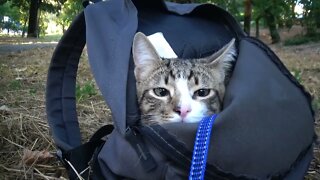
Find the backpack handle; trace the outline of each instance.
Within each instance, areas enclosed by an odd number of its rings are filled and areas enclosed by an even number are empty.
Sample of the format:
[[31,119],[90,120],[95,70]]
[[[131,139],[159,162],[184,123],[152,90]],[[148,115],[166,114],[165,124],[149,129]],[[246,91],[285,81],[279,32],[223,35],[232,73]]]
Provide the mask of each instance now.
[[57,146],[65,151],[81,145],[81,135],[77,116],[76,107],[75,88],[77,71],[79,60],[86,42],[86,33],[84,12],[81,12],[75,19],[66,32],[60,40],[53,54],[49,68],[48,73],[46,89],[46,107],[47,117],[51,132]]

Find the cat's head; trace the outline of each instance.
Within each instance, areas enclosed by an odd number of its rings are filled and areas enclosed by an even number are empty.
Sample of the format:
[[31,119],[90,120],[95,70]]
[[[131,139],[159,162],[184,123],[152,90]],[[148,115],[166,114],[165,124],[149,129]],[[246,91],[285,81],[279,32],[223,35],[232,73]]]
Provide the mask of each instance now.
[[231,67],[230,62],[234,60],[236,52],[234,43],[234,39],[216,53],[208,57],[199,59],[167,59],[159,57],[155,49],[145,35],[141,33],[137,33],[134,38],[132,51],[135,65],[135,75],[137,83],[137,95],[141,113],[141,120],[143,124],[159,124],[171,122],[199,122],[203,117],[220,111],[225,91],[225,79],[227,70]]

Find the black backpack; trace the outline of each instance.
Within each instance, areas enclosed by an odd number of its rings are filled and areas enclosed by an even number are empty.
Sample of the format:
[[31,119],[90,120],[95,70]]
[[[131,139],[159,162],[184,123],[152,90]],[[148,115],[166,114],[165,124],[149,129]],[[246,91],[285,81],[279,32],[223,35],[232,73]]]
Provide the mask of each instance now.
[[[222,110],[219,114],[212,129],[211,140],[204,179],[303,179],[313,155],[314,129],[314,114],[311,107],[311,97],[290,73],[275,54],[262,42],[245,34],[231,15],[223,9],[211,4],[179,4],[154,0],[109,0],[105,1],[93,0],[84,2],[86,8],[73,22],[58,44],[52,58],[47,81],[46,106],[49,125],[57,148],[57,155],[68,170],[70,179],[76,179],[80,176],[86,179],[187,179],[189,174],[194,141],[198,123],[174,123],[162,125],[144,126],[139,125],[139,110],[137,106],[135,83],[131,50],[134,34],[139,31],[147,35],[161,31],[178,56],[182,58],[195,58],[204,57],[218,50],[233,38],[236,39],[238,54],[231,79],[227,87]],[[108,125],[98,130],[87,143],[82,144],[76,110],[75,85],[79,58],[86,43],[90,65],[97,84],[101,92],[112,112],[114,126]]]

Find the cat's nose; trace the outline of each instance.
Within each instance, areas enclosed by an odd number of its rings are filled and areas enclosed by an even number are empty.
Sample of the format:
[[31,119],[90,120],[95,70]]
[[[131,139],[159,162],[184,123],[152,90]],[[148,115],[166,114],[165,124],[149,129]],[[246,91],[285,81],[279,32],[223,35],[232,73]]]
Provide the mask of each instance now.
[[182,118],[185,118],[190,111],[191,113],[191,107],[187,106],[185,107],[178,107],[174,109],[175,112],[179,114]]

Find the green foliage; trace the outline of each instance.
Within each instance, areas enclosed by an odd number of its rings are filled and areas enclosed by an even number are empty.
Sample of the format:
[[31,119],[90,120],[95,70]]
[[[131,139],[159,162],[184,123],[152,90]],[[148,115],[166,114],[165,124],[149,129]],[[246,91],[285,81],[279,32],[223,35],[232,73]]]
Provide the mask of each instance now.
[[302,82],[302,71],[301,71],[297,69],[293,69],[291,72],[291,73],[301,85]]
[[215,4],[221,7],[229,12],[239,21],[243,20],[243,13],[244,9],[243,4],[243,0],[211,0],[210,2]]
[[[40,3],[40,8],[42,11],[49,12],[57,12],[61,7],[66,0],[42,0],[38,2]],[[19,9],[24,11],[28,11],[30,6],[30,0],[0,0],[0,5],[5,3],[8,2],[13,3],[11,4],[15,7],[18,7]]]
[[306,34],[308,35],[299,35],[292,38],[288,39],[284,41],[284,45],[287,46],[298,45],[305,44],[311,42],[319,42],[320,40],[320,34],[316,34],[310,35]]
[[[20,21],[23,15],[17,7],[12,6],[12,4],[11,2],[7,2],[1,5],[0,6],[0,28],[3,29],[12,30],[16,32],[23,29],[21,28],[23,28],[20,23],[22,21]],[[9,17],[9,20],[5,22],[3,18],[4,16]]]
[[1,5],[0,6],[0,16],[8,16],[13,20],[19,20],[19,19],[21,15],[18,8],[13,6],[11,2],[7,2]]
[[39,41],[44,42],[56,42],[60,40],[62,36],[61,34],[55,34],[53,35],[48,35],[40,37]]
[[[193,0],[189,1],[191,0],[187,1],[186,2],[189,3],[191,2],[196,3],[211,3],[216,5],[226,10],[232,14],[238,21],[241,21],[243,18],[243,13],[242,13],[244,8],[243,7],[243,0]],[[184,2],[186,1],[182,0],[176,0],[173,2],[177,2],[179,3]]]
[[23,86],[21,81],[19,80],[14,80],[10,82],[9,87],[10,89],[15,90],[21,90],[21,89]]
[[[271,33],[276,40],[277,37],[277,28],[286,27],[291,28],[294,23],[298,21],[294,10],[297,4],[303,5],[304,10],[302,22],[307,28],[308,34],[313,34],[317,32],[317,28],[320,28],[320,0],[272,0],[268,1],[256,0],[252,0],[252,20],[256,22],[259,26],[263,20],[262,24],[267,25],[270,29]],[[44,12],[48,12],[57,14],[57,24],[62,26],[63,31],[68,27],[70,23],[74,18],[83,8],[80,0],[41,0],[40,7],[40,17],[41,17],[39,25],[41,29],[39,32],[44,33],[44,29],[46,26],[47,19],[44,18]],[[19,28],[24,29],[22,26],[25,26],[29,12],[31,0],[0,0],[0,19],[4,13],[9,13],[11,18],[16,22],[22,27],[15,26],[17,23],[7,24],[2,23],[0,27],[9,27],[14,30]],[[170,0],[179,3],[213,3],[227,10],[240,22],[244,19],[244,0]]]
[[317,33],[317,28],[320,28],[320,1],[318,0],[300,0],[300,2],[299,3],[303,5],[304,9],[303,16],[303,23],[307,28],[307,34],[309,35],[313,35]]
[[[277,30],[277,25],[280,26],[284,26],[284,23],[285,24],[290,27],[292,26],[292,22],[288,22],[292,19],[292,10],[290,5],[289,0],[273,0],[269,1],[253,0],[253,18],[259,26],[259,20],[262,19],[266,24],[269,28],[273,43],[276,43],[280,41],[280,37]],[[296,4],[292,5],[295,2],[290,2],[293,7]]]
[[315,111],[320,110],[320,98],[317,99],[317,98],[312,101],[312,106]]
[[[33,10],[33,12],[38,11],[40,12],[40,16],[36,16],[34,14],[36,13],[33,13],[32,19],[36,19],[35,23],[36,22],[40,22],[39,23],[35,25],[37,26],[36,31],[40,33],[42,35],[44,35],[47,24],[46,18],[44,17],[41,18],[42,14],[42,12],[57,13],[61,8],[63,4],[66,0],[43,0],[39,1],[23,0],[0,0],[0,7],[9,3],[10,4],[10,8],[13,8],[18,9],[19,14],[20,12],[19,20],[16,21],[20,23],[18,24],[24,25],[18,30],[22,30],[25,31],[27,26],[28,18],[29,18],[31,14],[30,9],[30,2],[37,3],[37,7],[40,7]],[[29,21],[29,27],[33,27]],[[8,9],[6,9],[6,12],[8,12]],[[40,17],[40,21],[38,18]],[[14,27],[11,28],[14,29]],[[0,12],[1,13],[1,9]]]
[[33,96],[36,96],[37,94],[37,89],[33,88],[29,89],[29,94]]
[[9,30],[9,29],[15,32],[21,31],[25,31],[26,29],[26,24],[28,15],[28,6],[27,8],[28,3],[24,4],[25,5],[17,6],[17,4],[15,4],[19,2],[14,3],[16,2],[15,1],[1,1],[0,6],[0,20],[2,20],[2,16],[6,16],[10,18],[10,21],[6,22],[0,22],[0,28],[4,28]]
[[49,20],[46,12],[42,12],[40,15],[39,24],[39,36],[45,36],[45,32],[48,26],[48,22]]
[[291,28],[296,20],[296,17],[295,8],[298,2],[298,0],[282,0],[280,8],[278,10],[277,22],[280,28],[281,27]]
[[81,87],[78,83],[76,86],[76,98],[78,102],[79,102],[88,98],[93,97],[91,96],[97,95],[97,91],[96,90],[93,82],[88,82],[84,83]]
[[286,46],[299,45],[304,44],[309,42],[311,40],[307,37],[303,36],[299,35],[301,36],[297,36],[293,38],[288,39],[284,41],[284,45]]
[[80,12],[83,8],[81,1],[77,0],[67,0],[64,4],[61,10],[59,11],[57,21],[56,19],[57,23],[58,24],[62,26],[63,33],[65,30],[69,25],[75,17],[76,15],[80,13]]

